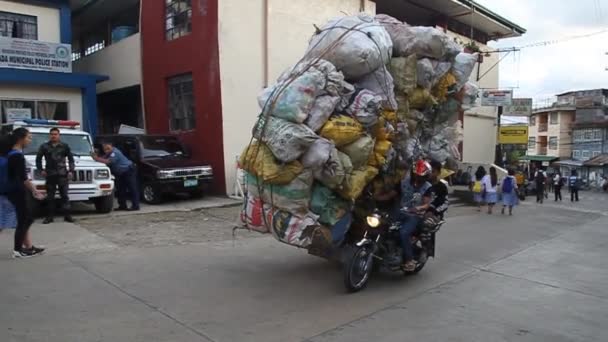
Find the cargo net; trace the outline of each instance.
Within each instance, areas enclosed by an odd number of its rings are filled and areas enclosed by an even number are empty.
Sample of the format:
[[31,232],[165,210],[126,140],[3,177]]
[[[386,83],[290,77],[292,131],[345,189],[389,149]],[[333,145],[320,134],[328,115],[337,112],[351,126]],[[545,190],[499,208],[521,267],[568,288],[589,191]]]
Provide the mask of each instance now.
[[283,73],[274,84],[263,91],[258,98],[261,111],[249,144],[240,156],[239,167],[245,171],[244,182],[245,197],[240,219],[246,228],[263,233],[271,233],[278,241],[302,248],[324,248],[342,242],[356,213],[364,208],[358,208],[358,200],[394,189],[409,171],[413,161],[420,158],[433,159],[452,166],[459,158],[458,145],[462,138],[458,112],[472,107],[476,102],[478,88],[467,81],[478,59],[477,55],[466,53],[442,31],[428,27],[413,27],[388,16],[359,14],[335,19],[317,29],[303,58],[292,68]]

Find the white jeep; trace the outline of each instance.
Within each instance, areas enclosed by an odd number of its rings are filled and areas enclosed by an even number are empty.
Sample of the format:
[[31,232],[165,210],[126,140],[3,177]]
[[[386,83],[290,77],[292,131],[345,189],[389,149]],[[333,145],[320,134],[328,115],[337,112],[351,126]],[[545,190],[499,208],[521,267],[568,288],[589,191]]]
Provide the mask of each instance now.
[[[91,156],[93,149],[91,136],[86,132],[80,130],[78,126],[59,126],[62,142],[69,145],[75,161],[75,170],[72,174],[69,185],[69,196],[70,202],[93,202],[98,213],[108,213],[112,211],[114,203],[114,182],[109,169],[106,165],[93,160]],[[29,176],[38,191],[46,192],[45,179],[36,169],[36,155],[40,146],[49,140],[49,130],[55,125],[29,125],[25,123],[14,123],[11,128],[24,127],[31,131],[33,141],[24,151]],[[30,197],[32,208],[35,213],[39,212],[42,203]],[[55,198],[59,198],[58,191]]]

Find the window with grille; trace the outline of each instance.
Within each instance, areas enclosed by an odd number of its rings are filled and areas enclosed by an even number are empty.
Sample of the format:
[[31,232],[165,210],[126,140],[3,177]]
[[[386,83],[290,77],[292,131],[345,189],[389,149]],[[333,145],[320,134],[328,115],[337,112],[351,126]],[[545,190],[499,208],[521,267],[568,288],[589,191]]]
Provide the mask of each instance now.
[[582,151],[582,158],[587,159],[591,157],[591,152],[587,150],[583,150],[585,151]]
[[528,149],[535,149],[536,145],[536,138],[534,137],[530,137],[529,140],[528,145]]
[[573,150],[573,158],[575,158],[576,159],[581,157],[581,152],[578,150]]
[[90,44],[85,50],[84,55],[87,56],[98,51],[102,50],[105,46],[105,40],[103,40]]
[[0,11],[0,36],[5,37],[27,39],[34,40],[38,40],[38,34],[37,17],[32,16]]
[[171,40],[179,38],[188,34],[192,31],[192,9],[191,0],[165,0],[166,12],[165,11],[166,39]]
[[548,146],[550,150],[557,150],[558,148],[558,138],[554,136],[555,137],[549,137],[549,142]]
[[594,129],[594,140],[602,140],[602,130],[600,129]]
[[592,157],[596,157],[600,155],[602,153],[598,151],[593,151],[592,156]]
[[556,112],[554,112],[550,114],[550,124],[554,125],[557,124],[558,124],[558,113]]
[[531,126],[535,126],[536,124],[536,116],[532,115],[530,118],[530,124]]
[[195,114],[192,73],[184,75],[176,76],[168,79],[168,99],[170,118],[170,127],[172,131],[178,131],[193,130],[195,127]]

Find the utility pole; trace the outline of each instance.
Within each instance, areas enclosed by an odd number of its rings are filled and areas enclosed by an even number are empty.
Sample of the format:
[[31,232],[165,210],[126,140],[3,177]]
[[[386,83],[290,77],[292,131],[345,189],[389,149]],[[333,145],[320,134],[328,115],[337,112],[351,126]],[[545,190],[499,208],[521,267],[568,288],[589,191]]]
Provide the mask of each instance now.
[[498,106],[497,117],[497,138],[495,152],[495,164],[500,166],[503,167],[503,158],[502,147],[500,143],[501,118],[503,113],[503,106]]

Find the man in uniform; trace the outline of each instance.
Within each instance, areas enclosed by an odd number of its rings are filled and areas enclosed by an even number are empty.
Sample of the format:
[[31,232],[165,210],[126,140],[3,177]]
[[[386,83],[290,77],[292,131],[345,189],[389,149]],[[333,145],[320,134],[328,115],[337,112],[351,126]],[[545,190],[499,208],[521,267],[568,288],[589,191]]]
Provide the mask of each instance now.
[[[64,218],[66,222],[74,222],[70,212],[70,204],[68,194],[68,188],[69,178],[75,169],[75,165],[74,158],[69,146],[61,141],[59,128],[51,128],[49,141],[40,146],[36,159],[36,168],[46,180],[47,199],[48,205],[46,218],[42,224],[48,224],[54,221],[55,201],[55,194],[58,189],[60,195],[62,207],[64,211]],[[43,158],[45,162],[44,169],[42,162]],[[66,166],[66,158],[68,162]]]

